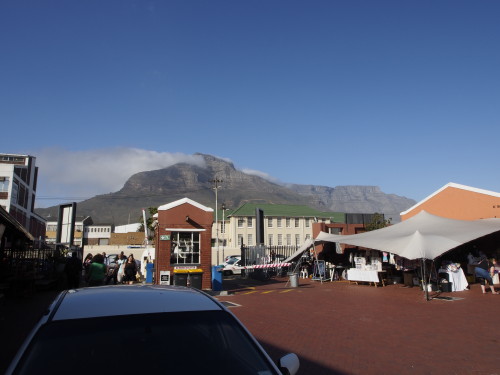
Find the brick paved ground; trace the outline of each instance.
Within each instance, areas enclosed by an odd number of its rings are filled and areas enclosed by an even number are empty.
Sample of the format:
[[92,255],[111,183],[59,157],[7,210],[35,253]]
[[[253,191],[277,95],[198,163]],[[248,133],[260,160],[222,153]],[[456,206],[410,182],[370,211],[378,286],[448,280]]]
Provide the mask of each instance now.
[[[249,329],[275,359],[288,352],[296,352],[301,360],[300,375],[340,374],[344,375],[365,374],[434,374],[441,375],[456,374],[487,375],[500,374],[500,359],[497,353],[500,340],[500,330],[497,326],[497,317],[500,312],[500,295],[481,294],[479,285],[473,285],[470,291],[447,293],[442,295],[464,298],[456,301],[425,300],[424,293],[417,288],[403,288],[401,284],[382,287],[349,284],[345,282],[316,282],[301,279],[299,288],[290,288],[286,279],[279,279],[264,283],[253,280],[233,279],[224,281],[224,289],[229,290],[230,295],[216,297],[220,300],[240,305],[230,309]],[[42,292],[30,297],[2,301],[0,307],[0,331],[2,335],[0,351],[0,373],[2,373],[24,338],[53,298],[56,292]]]
[[298,289],[287,287],[285,278],[265,285],[254,280],[243,281],[235,279],[230,281],[225,280],[225,289],[233,289],[234,295],[217,297],[221,300],[241,305],[230,309],[252,332],[275,359],[288,352],[295,352],[301,359],[301,374],[440,374],[464,374],[485,375],[500,374],[500,359],[498,353],[500,338],[500,330],[497,325],[500,308],[500,295],[482,294],[477,283],[468,291],[441,294],[464,299],[451,301],[436,300],[426,301],[424,293],[417,288],[404,288],[401,284],[382,287],[350,284],[346,282],[319,282],[301,279]]

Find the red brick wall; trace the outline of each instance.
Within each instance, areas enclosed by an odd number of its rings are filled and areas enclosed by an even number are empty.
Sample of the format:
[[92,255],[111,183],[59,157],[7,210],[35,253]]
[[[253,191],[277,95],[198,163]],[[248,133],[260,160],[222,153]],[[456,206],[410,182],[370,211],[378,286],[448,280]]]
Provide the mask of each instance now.
[[202,289],[209,289],[212,287],[211,282],[211,230],[213,222],[213,212],[208,212],[201,209],[188,203],[185,203],[167,210],[158,210],[158,224],[155,235],[156,241],[155,278],[157,283],[159,283],[160,271],[169,271],[172,279],[174,274],[174,265],[170,265],[170,258],[171,240],[160,240],[161,235],[171,235],[172,231],[165,228],[200,229],[205,229],[200,234],[200,262],[197,266],[203,270],[202,285]]

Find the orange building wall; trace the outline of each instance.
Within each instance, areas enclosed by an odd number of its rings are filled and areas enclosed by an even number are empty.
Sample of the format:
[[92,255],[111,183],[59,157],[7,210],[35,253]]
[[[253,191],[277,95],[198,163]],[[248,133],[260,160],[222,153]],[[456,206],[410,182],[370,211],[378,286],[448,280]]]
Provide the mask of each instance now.
[[442,191],[416,207],[401,217],[402,220],[406,220],[424,210],[432,214],[443,217],[462,220],[473,220],[485,218],[500,218],[500,198],[485,194],[453,187],[447,187]]

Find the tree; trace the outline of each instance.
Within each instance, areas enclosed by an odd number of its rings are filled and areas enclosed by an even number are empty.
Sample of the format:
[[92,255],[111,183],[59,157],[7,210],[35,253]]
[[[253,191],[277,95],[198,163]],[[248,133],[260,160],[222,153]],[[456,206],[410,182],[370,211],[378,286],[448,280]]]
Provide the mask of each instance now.
[[[150,216],[146,218],[146,224],[148,229],[149,235],[149,239],[153,238],[154,229],[153,224],[154,220],[153,216],[158,212],[158,208],[156,207],[149,207],[147,210]],[[141,214],[139,221],[141,223],[138,229],[139,232],[145,232],[143,218]]]
[[384,215],[378,213],[374,213],[371,222],[366,225],[365,227],[366,231],[370,231],[383,228],[388,226],[391,225],[391,219],[385,220]]

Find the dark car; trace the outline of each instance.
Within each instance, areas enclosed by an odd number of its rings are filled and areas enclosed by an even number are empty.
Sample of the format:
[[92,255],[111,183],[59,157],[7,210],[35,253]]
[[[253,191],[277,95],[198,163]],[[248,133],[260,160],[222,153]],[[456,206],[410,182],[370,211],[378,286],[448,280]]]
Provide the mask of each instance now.
[[172,374],[229,374],[247,375],[296,374],[300,362],[295,354],[288,354],[281,358],[278,365],[274,364],[257,341],[234,315],[214,298],[198,290],[184,287],[140,285],[108,286],[70,290],[60,294],[18,352],[6,374],[90,374],[134,374],[149,373]]

